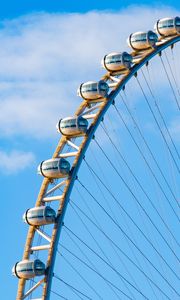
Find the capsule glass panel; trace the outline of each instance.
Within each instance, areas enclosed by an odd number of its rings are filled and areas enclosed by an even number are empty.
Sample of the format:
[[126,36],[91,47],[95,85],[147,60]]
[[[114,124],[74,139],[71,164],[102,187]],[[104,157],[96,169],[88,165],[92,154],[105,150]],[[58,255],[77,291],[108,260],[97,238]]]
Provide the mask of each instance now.
[[87,131],[88,123],[88,121],[82,117],[70,117],[60,120],[60,121],[57,125],[57,127],[58,131],[65,135],[72,136],[77,136],[83,134]]
[[42,175],[45,177],[54,179],[58,178],[62,178],[68,176],[70,169],[70,163],[66,160],[63,158],[54,158],[56,159],[51,159],[44,161],[39,165],[38,170],[38,174]]
[[156,33],[152,31],[147,31],[149,32],[138,32],[131,34],[128,40],[128,42],[129,46],[133,48],[135,50],[144,50],[155,46],[156,42],[158,41],[158,37]]
[[180,17],[176,17],[174,18],[165,18],[158,20],[156,24],[155,23],[155,28],[158,33],[163,36],[168,36],[180,34]]
[[132,60],[132,56],[126,52],[118,53],[113,52],[105,56],[102,62],[103,67],[107,69],[107,70],[111,72],[114,71],[119,71],[123,69],[129,69],[131,66]]
[[23,217],[24,221],[28,223],[29,225],[38,226],[44,225],[51,224],[55,222],[56,214],[56,213],[51,207],[47,206],[42,206],[38,207],[32,208],[28,210],[27,210]]
[[107,83],[103,81],[98,81],[100,82],[89,82],[81,84],[78,90],[78,95],[87,100],[94,100],[102,98],[106,98],[108,94],[109,88]]
[[38,259],[34,259],[36,260],[26,260],[18,262],[13,268],[12,271],[13,275],[23,279],[29,279],[33,278],[37,276],[41,276],[45,274],[45,264],[41,261]]

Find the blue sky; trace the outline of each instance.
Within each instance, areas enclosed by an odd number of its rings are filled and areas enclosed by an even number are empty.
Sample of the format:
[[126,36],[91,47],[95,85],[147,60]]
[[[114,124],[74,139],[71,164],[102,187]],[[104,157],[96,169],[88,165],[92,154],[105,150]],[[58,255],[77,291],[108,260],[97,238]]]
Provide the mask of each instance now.
[[[104,54],[119,49],[129,51],[125,40],[132,31],[151,29],[158,18],[170,15],[180,15],[180,1],[97,1],[40,1],[7,1],[0,5],[0,88],[1,92],[0,103],[0,154],[1,158],[0,165],[0,179],[2,206],[1,229],[1,242],[0,259],[2,283],[1,294],[4,300],[15,299],[17,284],[17,280],[11,276],[11,268],[16,261],[21,259],[27,232],[27,226],[22,223],[21,218],[26,209],[33,206],[41,184],[42,178],[36,174],[36,169],[39,162],[51,156],[56,146],[59,136],[56,132],[55,125],[59,118],[74,114],[73,113],[80,102],[76,95],[76,89],[81,82],[93,79],[98,80],[104,72],[100,66],[100,61]],[[174,122],[170,123],[171,129],[177,138],[179,131],[177,121],[174,117]],[[176,231],[176,222],[172,223]],[[151,125],[150,120],[146,127]]]
[[2,18],[10,18],[24,14],[31,13],[39,11],[56,12],[86,12],[92,10],[118,10],[126,7],[132,5],[151,5],[151,6],[165,5],[174,7],[179,8],[180,6],[179,2],[174,0],[156,1],[129,1],[131,0],[122,1],[114,0],[112,4],[110,1],[97,1],[93,0],[90,2],[86,0],[82,2],[76,2],[72,0],[68,1],[62,0],[60,4],[58,0],[51,2],[47,0],[45,1],[25,1],[27,2],[17,0],[16,3],[11,1],[7,1],[5,5],[1,5],[1,12],[0,14]]

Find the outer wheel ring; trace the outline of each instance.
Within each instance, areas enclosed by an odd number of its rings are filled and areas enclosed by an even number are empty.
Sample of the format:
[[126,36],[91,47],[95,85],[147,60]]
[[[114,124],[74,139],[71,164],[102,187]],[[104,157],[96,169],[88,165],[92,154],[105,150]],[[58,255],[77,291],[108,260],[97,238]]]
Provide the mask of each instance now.
[[[57,222],[55,223],[52,235],[51,245],[49,250],[47,262],[47,267],[48,271],[44,279],[44,284],[43,289],[42,300],[49,300],[50,296],[53,273],[55,263],[56,253],[59,241],[64,218],[66,210],[73,186],[83,159],[90,143],[94,136],[95,132],[104,116],[116,97],[126,84],[138,71],[142,67],[150,60],[157,55],[160,55],[162,51],[176,43],[180,41],[180,36],[175,36],[173,37],[168,37],[164,39],[160,39],[157,46],[153,49],[152,48],[142,52],[132,52],[131,55],[135,57],[142,53],[142,57],[137,64],[136,64],[124,74],[114,90],[112,90],[107,99],[103,99],[102,104],[94,120],[88,130],[81,145],[77,155],[72,166],[70,177],[67,180],[66,186],[63,194],[64,196],[62,201],[58,210],[57,218]],[[28,233],[24,251],[23,260],[29,259],[31,251],[30,250],[33,240],[36,229],[34,226],[30,226]],[[44,178],[40,190],[35,206],[37,207],[42,205],[42,199],[47,190],[48,186],[51,182],[48,178]],[[24,299],[24,294],[26,279],[19,279],[19,282],[16,300],[20,300]],[[68,136],[62,136],[60,139],[52,158],[57,158],[61,150],[67,142]],[[78,108],[74,115],[79,116],[88,105],[88,103],[85,99]],[[107,80],[111,74],[107,73],[106,75],[101,78],[101,80]]]

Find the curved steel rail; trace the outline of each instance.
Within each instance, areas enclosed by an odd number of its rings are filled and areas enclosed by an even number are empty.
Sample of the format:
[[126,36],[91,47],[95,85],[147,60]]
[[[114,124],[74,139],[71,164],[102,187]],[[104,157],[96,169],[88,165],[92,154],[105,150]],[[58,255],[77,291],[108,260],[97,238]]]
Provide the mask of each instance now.
[[[51,243],[48,255],[47,264],[47,273],[43,280],[40,281],[38,285],[43,284],[43,289],[42,300],[49,300],[50,298],[52,280],[57,248],[58,246],[61,230],[66,210],[69,200],[74,183],[77,177],[77,174],[88,147],[90,143],[94,136],[95,132],[104,116],[106,112],[109,108],[113,102],[115,98],[121,90],[132,77],[132,76],[136,75],[137,71],[157,54],[161,54],[162,51],[168,47],[180,41],[180,36],[173,37],[168,37],[159,41],[154,49],[147,50],[143,52],[132,52],[131,54],[135,60],[138,58],[139,62],[137,63],[121,77],[115,88],[112,90],[107,99],[103,99],[98,112],[90,126],[80,146],[72,167],[70,176],[66,181],[66,185],[64,190],[63,197],[58,210],[57,217],[57,221],[54,226],[51,238]],[[29,259],[31,252],[31,248],[34,236],[36,229],[34,226],[30,226],[28,233],[24,251],[23,259]],[[36,203],[36,207],[42,205],[42,200],[47,190],[50,181],[47,177],[43,181]],[[21,300],[27,297],[24,293],[26,280],[20,278],[19,282],[17,296],[16,300]],[[57,158],[64,147],[69,137],[62,136],[54,153],[53,158]],[[83,101],[77,110],[75,115],[80,115],[88,106],[88,101]],[[108,73],[101,78],[106,81],[113,75]],[[116,72],[115,75],[121,75],[121,72]]]

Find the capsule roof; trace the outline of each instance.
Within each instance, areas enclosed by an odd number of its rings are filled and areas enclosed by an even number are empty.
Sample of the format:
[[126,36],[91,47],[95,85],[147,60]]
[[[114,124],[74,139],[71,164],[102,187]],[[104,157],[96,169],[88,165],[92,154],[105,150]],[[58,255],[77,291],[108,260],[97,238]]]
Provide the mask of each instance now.
[[53,179],[64,177],[68,176],[70,169],[70,164],[66,159],[62,158],[53,158],[41,162],[41,163],[38,167],[37,173],[45,177]]
[[135,50],[145,50],[149,48],[154,47],[156,42],[158,41],[158,37],[156,33],[153,31],[150,30],[146,32],[140,31],[133,33],[128,37],[127,42],[130,47]]
[[105,68],[110,72],[118,71],[130,68],[132,63],[132,58],[131,54],[130,54],[126,52],[112,52],[106,55],[105,55],[101,61],[101,65]]
[[12,274],[17,277],[19,278],[30,279],[36,276],[40,276],[44,274],[45,272],[45,264],[40,260],[39,259],[31,260],[26,259],[18,262],[13,266],[12,270]]
[[98,101],[98,99],[102,98],[106,98],[108,94],[109,87],[106,81],[101,80],[99,81],[89,81],[81,84],[78,89],[77,91],[77,95],[85,99],[86,100],[91,100]]
[[158,34],[160,34],[162,36],[168,36],[180,34],[180,17],[176,16],[178,17],[169,17],[163,18],[158,20],[154,26],[154,28]]
[[56,213],[54,209],[53,209],[49,206],[40,206],[38,207],[34,207],[27,210],[26,211],[23,215],[23,221],[29,224],[30,225],[36,225],[34,226],[50,224],[55,222]]

